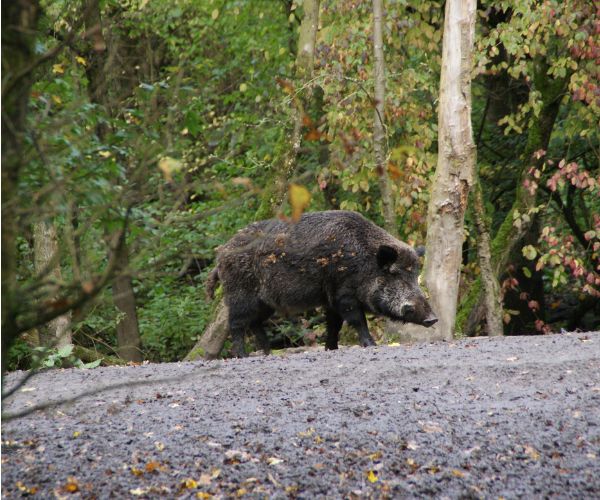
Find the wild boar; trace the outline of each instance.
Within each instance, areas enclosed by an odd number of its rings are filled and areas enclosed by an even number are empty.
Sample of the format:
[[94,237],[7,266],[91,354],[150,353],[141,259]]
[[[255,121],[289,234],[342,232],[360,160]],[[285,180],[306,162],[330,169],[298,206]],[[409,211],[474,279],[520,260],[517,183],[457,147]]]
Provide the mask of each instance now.
[[418,285],[419,261],[417,252],[409,245],[400,241],[358,213],[340,210],[306,213],[296,223],[273,219],[250,224],[217,249],[216,265],[207,281],[207,293],[212,299],[218,279],[222,282],[225,302],[229,310],[229,332],[233,340],[232,354],[238,357],[245,356],[244,335],[249,331],[253,333],[264,352],[269,353],[269,344],[262,323],[275,312],[288,315],[323,306],[325,311],[327,331],[326,349],[337,349],[339,332],[344,320],[357,330],[361,346],[376,345],[368,329],[365,312],[387,317],[394,320],[419,324],[428,327],[436,323],[437,319]]

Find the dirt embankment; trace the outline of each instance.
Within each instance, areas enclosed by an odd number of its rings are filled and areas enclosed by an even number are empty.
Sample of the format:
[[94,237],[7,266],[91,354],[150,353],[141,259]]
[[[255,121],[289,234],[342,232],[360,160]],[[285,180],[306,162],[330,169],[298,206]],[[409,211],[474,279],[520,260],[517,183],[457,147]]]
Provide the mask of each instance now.
[[[547,336],[480,339],[409,346],[346,349],[236,360],[53,371],[34,377],[3,406],[4,413],[15,413],[49,400],[69,398],[89,390],[91,394],[68,403],[2,423],[2,494],[8,498],[29,494],[41,498],[72,494],[92,498],[246,496],[283,498],[420,497],[517,498],[600,498],[600,333],[579,333]],[[7,376],[7,388],[24,375],[19,373]],[[119,383],[120,387],[97,391]]]

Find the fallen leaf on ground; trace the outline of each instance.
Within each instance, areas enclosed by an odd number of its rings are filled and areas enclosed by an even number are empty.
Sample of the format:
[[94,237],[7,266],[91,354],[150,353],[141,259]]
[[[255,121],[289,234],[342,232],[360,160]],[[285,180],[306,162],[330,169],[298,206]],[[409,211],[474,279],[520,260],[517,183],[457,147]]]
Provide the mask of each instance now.
[[525,444],[524,449],[525,453],[533,460],[539,460],[540,456],[540,454],[536,449],[531,446]]
[[181,485],[183,489],[184,488],[191,489],[197,488],[198,484],[195,480],[191,478],[186,478],[188,479],[183,480]]
[[418,422],[424,432],[429,433],[442,433],[443,431],[440,425],[434,422],[429,421],[425,422],[420,421]]
[[128,492],[131,494],[136,496],[140,496],[146,494],[149,490],[150,489],[139,488],[135,488],[137,489],[132,489]]

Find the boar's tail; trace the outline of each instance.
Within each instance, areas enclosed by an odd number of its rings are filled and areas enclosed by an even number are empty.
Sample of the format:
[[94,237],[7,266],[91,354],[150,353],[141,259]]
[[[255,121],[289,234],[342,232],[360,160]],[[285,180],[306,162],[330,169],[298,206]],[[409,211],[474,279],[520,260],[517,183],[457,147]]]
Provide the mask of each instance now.
[[219,278],[218,267],[215,267],[210,273],[207,279],[206,284],[206,293],[210,299],[214,299],[215,291]]

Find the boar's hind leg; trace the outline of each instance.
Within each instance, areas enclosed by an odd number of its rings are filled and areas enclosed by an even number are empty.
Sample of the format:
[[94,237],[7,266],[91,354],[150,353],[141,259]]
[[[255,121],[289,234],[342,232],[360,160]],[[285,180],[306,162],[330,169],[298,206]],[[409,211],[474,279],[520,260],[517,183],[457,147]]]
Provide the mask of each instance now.
[[229,329],[232,339],[232,355],[236,357],[243,357],[247,356],[244,340],[245,334],[249,330],[255,335],[258,345],[267,355],[270,351],[270,347],[268,339],[262,326],[262,322],[272,315],[274,311],[269,307],[260,301],[248,301],[245,297],[238,301],[231,301],[229,308]]
[[343,323],[343,319],[335,310],[331,309],[326,309],[326,321],[327,329],[326,346],[325,346],[327,350],[333,350],[338,349],[339,332]]
[[363,310],[359,303],[355,299],[348,297],[342,297],[337,301],[336,308],[337,311],[348,324],[357,330],[360,344],[364,347],[376,345],[376,344],[369,332],[366,318]]

